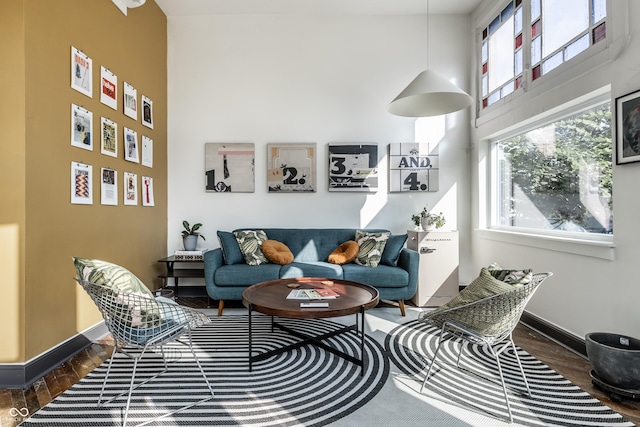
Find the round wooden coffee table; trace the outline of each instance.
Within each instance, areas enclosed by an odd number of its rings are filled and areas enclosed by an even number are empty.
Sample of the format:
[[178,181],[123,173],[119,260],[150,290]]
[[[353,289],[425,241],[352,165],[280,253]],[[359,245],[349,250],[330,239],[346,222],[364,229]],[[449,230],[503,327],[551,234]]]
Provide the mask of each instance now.
[[[365,354],[364,348],[365,340],[364,330],[365,316],[365,311],[377,305],[379,301],[379,293],[374,287],[351,281],[339,279],[315,278],[294,278],[274,280],[258,283],[247,288],[243,293],[243,303],[249,310],[249,368],[251,372],[253,362],[266,359],[275,355],[309,344],[315,345],[354,363],[363,367]],[[252,349],[252,315],[254,311],[271,316],[272,328],[277,328],[301,339],[301,341],[290,345],[255,355]],[[356,314],[356,323],[318,336],[314,336],[294,330],[274,320],[275,317],[299,319],[318,319],[344,316]],[[360,359],[354,357],[323,342],[329,338],[353,330],[361,337]],[[306,289],[329,289],[340,295],[333,299],[312,300],[287,298],[291,291]],[[327,307],[304,307],[300,305],[308,302],[321,303],[327,303]],[[360,323],[357,319],[361,315]]]

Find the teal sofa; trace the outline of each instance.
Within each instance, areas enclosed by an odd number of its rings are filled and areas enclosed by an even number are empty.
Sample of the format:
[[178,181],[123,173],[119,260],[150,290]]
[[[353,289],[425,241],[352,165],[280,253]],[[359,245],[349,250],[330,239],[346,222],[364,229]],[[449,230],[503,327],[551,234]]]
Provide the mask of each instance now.
[[[246,264],[233,232],[217,231],[220,247],[204,253],[204,268],[206,289],[210,298],[218,301],[218,316],[222,314],[225,300],[241,300],[243,291],[249,286],[260,282],[285,278],[308,277],[338,278],[363,283],[377,288],[381,300],[398,301],[402,315],[405,316],[404,301],[413,297],[417,289],[419,256],[416,251],[404,247],[408,235],[391,235],[387,241],[379,264],[375,267],[364,266],[353,263],[338,265],[327,262],[328,255],[344,242],[355,239],[356,229],[306,229],[258,228],[264,231],[269,239],[284,243],[291,250],[295,260],[290,264],[283,265],[268,263],[254,266]],[[377,229],[364,229],[369,232],[388,231]],[[233,231],[249,230],[245,228]]]

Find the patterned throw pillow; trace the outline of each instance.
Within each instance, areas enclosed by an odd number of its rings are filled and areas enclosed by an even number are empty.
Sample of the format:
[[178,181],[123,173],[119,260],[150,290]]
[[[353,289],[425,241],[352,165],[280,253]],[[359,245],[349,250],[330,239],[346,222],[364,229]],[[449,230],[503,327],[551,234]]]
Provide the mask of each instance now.
[[495,278],[510,284],[514,286],[521,286],[530,283],[533,278],[533,269],[514,270],[510,270],[502,269],[498,264],[494,262],[488,268],[489,273]]
[[[102,285],[110,288],[114,291],[115,299],[114,313],[110,313],[119,317],[126,325],[136,328],[143,328],[156,326],[160,321],[160,314],[152,292],[145,286],[143,282],[127,269],[118,265],[105,261],[93,259],[87,259],[74,257],[73,259],[78,278],[98,285]],[[135,296],[147,298],[152,301],[144,300],[144,306],[140,305],[141,301]]]
[[107,286],[119,292],[130,294],[135,294],[151,298],[154,298],[153,293],[145,286],[143,282],[132,273],[126,269],[118,265],[105,261],[93,259],[87,259],[74,257],[73,259],[78,278],[93,283]]
[[266,233],[262,230],[243,230],[233,232],[235,236],[246,263],[249,265],[259,265],[269,262],[261,250],[261,246],[264,241],[268,240]]
[[[493,277],[487,268],[482,268],[479,276],[450,301],[432,311],[424,312],[420,315],[420,319],[427,319],[435,316],[442,311],[471,303],[486,298],[494,296],[513,289],[513,285],[508,284]],[[438,327],[444,322],[436,317]],[[455,320],[455,312],[449,315],[451,320]],[[486,332],[484,325],[476,330]]]
[[355,237],[359,247],[359,251],[354,261],[359,265],[374,267],[377,267],[381,260],[382,254],[387,241],[390,235],[390,232],[368,232],[361,230],[357,230]]

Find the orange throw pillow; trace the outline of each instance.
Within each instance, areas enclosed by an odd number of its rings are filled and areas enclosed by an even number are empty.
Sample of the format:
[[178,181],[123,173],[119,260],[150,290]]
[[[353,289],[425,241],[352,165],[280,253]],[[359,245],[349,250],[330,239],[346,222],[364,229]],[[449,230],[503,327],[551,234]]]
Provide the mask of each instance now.
[[328,262],[340,265],[346,264],[354,260],[358,254],[359,250],[359,246],[357,242],[353,241],[348,241],[343,243],[331,253],[328,257]]
[[293,262],[294,258],[293,254],[285,244],[275,240],[266,240],[262,242],[261,248],[263,253],[268,260],[276,264],[282,265],[289,264]]

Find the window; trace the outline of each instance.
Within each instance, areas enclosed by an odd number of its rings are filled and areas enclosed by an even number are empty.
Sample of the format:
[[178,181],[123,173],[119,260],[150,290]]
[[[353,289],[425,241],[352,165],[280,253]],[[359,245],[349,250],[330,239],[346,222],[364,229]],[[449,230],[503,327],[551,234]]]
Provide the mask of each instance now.
[[[485,108],[515,92],[524,86],[526,81],[534,81],[606,38],[606,0],[510,0],[502,10],[482,31],[480,75],[480,91],[481,107]],[[531,69],[525,69],[525,64],[531,64]]]
[[492,185],[492,228],[530,230],[551,234],[564,233],[613,234],[612,199],[612,154],[610,101],[562,119],[547,123],[514,136],[493,142],[494,174]]

